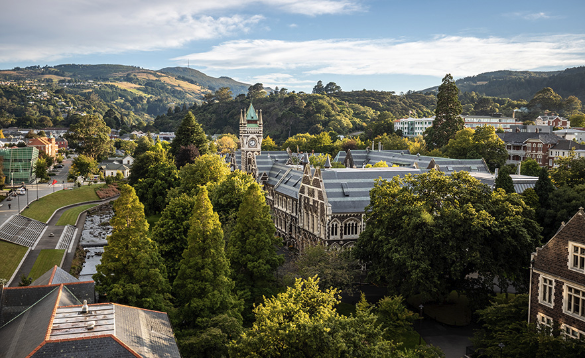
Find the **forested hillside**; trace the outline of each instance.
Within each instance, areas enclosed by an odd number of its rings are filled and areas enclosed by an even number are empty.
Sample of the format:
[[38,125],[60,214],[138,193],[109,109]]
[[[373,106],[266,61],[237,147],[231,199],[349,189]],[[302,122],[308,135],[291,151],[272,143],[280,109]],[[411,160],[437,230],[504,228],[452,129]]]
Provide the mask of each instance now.
[[[457,80],[456,84],[462,92],[475,92],[481,95],[508,98],[516,100],[524,100],[529,101],[536,92],[546,87],[550,87],[557,93],[563,97],[574,96],[585,102],[585,67],[577,67],[575,68],[569,68],[563,71],[534,72],[530,71],[499,71],[483,73],[476,76],[467,77]],[[432,87],[421,92],[436,91],[437,87]]]

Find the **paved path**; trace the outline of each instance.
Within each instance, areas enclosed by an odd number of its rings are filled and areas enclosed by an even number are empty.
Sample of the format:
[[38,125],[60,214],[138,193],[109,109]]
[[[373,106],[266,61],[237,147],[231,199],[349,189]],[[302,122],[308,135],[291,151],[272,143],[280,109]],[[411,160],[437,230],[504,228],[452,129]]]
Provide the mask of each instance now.
[[[38,242],[34,250],[30,251],[10,285],[10,286],[14,287],[18,286],[22,275],[28,276],[33,267],[35,262],[39,255],[41,250],[46,249],[55,249],[65,226],[57,226],[56,223],[64,212],[74,207],[85,205],[92,203],[101,204],[117,199],[117,197],[110,199],[79,203],[64,208],[58,209],[48,223],[47,228]],[[78,231],[73,243],[73,248],[76,248],[79,242],[85,221],[86,213],[84,212],[79,218],[77,225]],[[71,267],[72,261],[75,254],[75,249],[73,249],[71,253],[67,252],[62,267],[67,273]],[[53,235],[51,238],[51,232]]]
[[481,328],[473,324],[461,327],[445,325],[429,318],[425,318],[424,320],[415,323],[415,330],[421,334],[423,339],[429,344],[439,347],[444,353],[446,358],[460,358],[465,356],[467,346],[471,346],[470,338],[473,337],[473,330]]

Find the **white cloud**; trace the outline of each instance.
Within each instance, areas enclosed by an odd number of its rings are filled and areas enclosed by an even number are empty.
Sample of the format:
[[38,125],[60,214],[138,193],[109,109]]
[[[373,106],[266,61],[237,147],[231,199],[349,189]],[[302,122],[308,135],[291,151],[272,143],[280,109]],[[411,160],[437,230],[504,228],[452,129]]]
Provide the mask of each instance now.
[[106,0],[82,1],[58,0],[28,0],[24,1],[7,1],[3,3],[0,18],[4,31],[0,31],[0,62],[54,60],[68,56],[107,53],[118,53],[135,50],[144,51],[179,47],[190,41],[218,38],[249,31],[265,18],[261,15],[244,16],[237,13],[242,10],[260,15],[266,7],[279,11],[312,16],[326,14],[342,14],[361,10],[359,0],[223,0],[219,1],[199,0],[126,0],[122,1]]
[[559,17],[555,16],[552,16],[543,12],[537,12],[531,13],[533,12],[521,11],[523,12],[518,12],[503,14],[508,17],[519,18],[532,21],[538,20],[555,19]]
[[506,69],[515,70],[526,70],[544,67],[565,67],[585,65],[585,35],[558,35],[533,38],[479,38],[473,37],[439,36],[430,40],[409,42],[390,39],[373,40],[365,39],[320,40],[296,42],[273,40],[242,40],[225,42],[206,52],[192,54],[173,59],[179,61],[185,61],[189,58],[191,64],[219,70],[234,69],[274,69],[303,71],[307,74],[346,74],[364,75],[387,74],[407,74],[441,76],[448,72],[456,76],[474,75],[482,72]]
[[277,86],[281,88],[292,88],[290,87],[299,88],[312,88],[316,82],[316,80],[305,80],[299,79],[294,76],[290,74],[284,73],[269,73],[252,77],[248,82],[259,83],[263,83],[264,86],[273,88]]
[[288,25],[290,28],[294,28],[298,27],[298,25],[294,23],[292,23]]

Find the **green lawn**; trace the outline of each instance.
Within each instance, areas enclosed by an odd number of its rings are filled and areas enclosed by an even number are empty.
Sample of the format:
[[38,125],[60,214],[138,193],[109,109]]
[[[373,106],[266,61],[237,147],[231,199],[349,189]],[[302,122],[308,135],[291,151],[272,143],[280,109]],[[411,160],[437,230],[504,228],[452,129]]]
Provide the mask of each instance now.
[[97,206],[99,204],[88,204],[79,206],[66,210],[61,216],[56,224],[57,226],[74,225],[75,224],[80,213],[90,208]]
[[48,249],[46,250],[42,250],[36,260],[31,271],[28,276],[34,281],[43,274],[56,265],[59,266],[62,260],[65,249],[55,250]]
[[90,186],[84,186],[70,190],[61,190],[41,198],[37,201],[31,203],[29,207],[22,212],[22,215],[43,222],[47,222],[53,213],[59,208],[67,205],[72,204],[90,201],[99,200],[99,198],[94,191],[104,185],[92,185]]
[[11,278],[14,272],[17,268],[25,254],[28,248],[23,246],[18,245],[3,241],[0,241],[0,278],[8,280]]

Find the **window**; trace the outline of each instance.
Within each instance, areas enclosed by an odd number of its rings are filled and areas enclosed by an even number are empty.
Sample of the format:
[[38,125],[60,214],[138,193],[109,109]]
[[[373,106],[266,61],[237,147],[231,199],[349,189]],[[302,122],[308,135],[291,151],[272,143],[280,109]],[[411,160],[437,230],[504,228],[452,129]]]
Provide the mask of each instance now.
[[541,313],[537,313],[537,320],[538,328],[541,329],[547,329],[552,331],[553,323],[553,322],[552,318]]
[[566,338],[581,339],[585,338],[585,333],[565,324],[564,323],[561,327],[561,332],[565,337]]
[[539,280],[540,287],[539,292],[539,303],[550,307],[554,307],[554,286],[555,282],[553,279],[540,275]]
[[345,223],[344,224],[344,235],[352,236],[353,235],[357,235],[358,233],[358,223],[353,221],[349,221]]
[[585,272],[585,246],[578,245],[570,242],[569,245],[569,269],[581,272]]
[[585,317],[585,291],[566,285],[565,286],[566,299],[565,300],[566,304],[564,308],[564,313],[572,315],[581,318]]
[[330,228],[330,236],[335,237],[339,236],[338,235],[338,223],[336,222],[332,222]]

